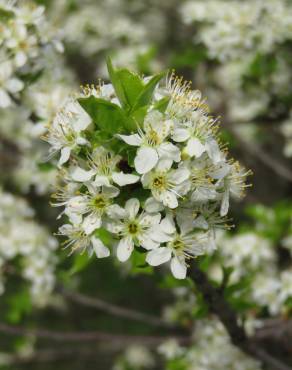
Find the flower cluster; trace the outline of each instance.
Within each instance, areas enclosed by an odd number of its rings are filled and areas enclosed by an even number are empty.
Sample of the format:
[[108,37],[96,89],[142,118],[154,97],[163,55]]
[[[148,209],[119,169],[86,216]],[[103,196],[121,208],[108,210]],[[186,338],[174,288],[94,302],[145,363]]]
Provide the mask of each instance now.
[[36,223],[33,218],[34,212],[23,199],[14,196],[1,190],[0,195],[0,231],[0,292],[4,292],[5,275],[15,258],[20,258],[20,275],[29,282],[31,295],[34,302],[38,305],[45,304],[51,294],[55,284],[55,273],[56,257],[54,253],[57,247],[57,240],[49,235],[48,231]]
[[292,36],[291,17],[291,4],[285,0],[272,0],[268,2],[247,0],[243,2],[219,0],[209,0],[205,1],[189,1],[184,4],[181,11],[183,18],[186,23],[199,22],[203,25],[198,38],[206,45],[211,56],[223,61],[244,56],[248,53],[254,54],[256,52],[264,53],[271,52],[276,44],[280,44],[288,38]]
[[127,261],[135,248],[146,253],[146,262],[153,267],[169,261],[173,275],[180,279],[185,278],[189,259],[203,254],[215,247],[215,229],[226,226],[230,196],[243,197],[247,172],[242,169],[238,163],[227,157],[227,151],[218,139],[218,121],[208,114],[208,107],[198,91],[192,91],[187,83],[172,75],[162,84],[163,74],[143,79],[125,69],[114,69],[109,61],[109,73],[113,84],[86,87],[80,95],[69,99],[53,120],[46,139],[51,144],[51,154],[59,153],[59,168],[63,183],[55,194],[56,200],[55,205],[64,206],[64,213],[69,221],[60,228],[59,233],[68,238],[65,244],[74,250],[88,248],[90,253],[95,252],[98,258],[110,255],[109,245],[104,244],[104,233],[111,237],[120,261]]
[[[211,319],[199,321],[195,327],[194,336],[194,345],[189,349],[181,347],[177,342],[171,341],[166,342],[159,347],[159,351],[168,361],[175,360],[180,364],[180,369],[185,370],[219,370],[223,369],[230,370],[259,370],[262,368],[260,363],[242,352],[232,344],[224,327],[218,320],[213,318]],[[208,353],[206,353],[206,348],[208,348]]]
[[[44,6],[37,6],[34,2],[25,1],[20,5],[13,1],[0,0],[0,44],[1,48],[0,57],[0,108],[6,108],[12,104],[14,99],[18,99],[20,92],[24,89],[26,81],[26,76],[35,71],[38,67],[35,63],[41,55],[41,48],[53,40],[49,39],[43,14],[44,10]],[[55,44],[58,49],[62,48],[61,44],[56,41]]]

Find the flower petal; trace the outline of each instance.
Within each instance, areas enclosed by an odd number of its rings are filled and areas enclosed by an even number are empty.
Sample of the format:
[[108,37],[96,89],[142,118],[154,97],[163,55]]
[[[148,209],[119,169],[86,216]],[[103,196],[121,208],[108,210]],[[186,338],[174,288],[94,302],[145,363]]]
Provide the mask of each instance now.
[[117,258],[122,262],[124,262],[129,259],[130,256],[134,248],[134,244],[133,240],[129,237],[127,237],[122,239],[121,239],[118,245],[117,252]]
[[113,204],[107,208],[107,215],[111,218],[116,219],[120,219],[125,217],[126,216],[126,212],[123,208],[116,204]]
[[117,137],[123,140],[123,141],[129,145],[136,146],[140,146],[142,142],[142,141],[141,137],[137,134],[129,135],[124,135],[118,134]]
[[138,199],[134,198],[132,198],[128,200],[125,205],[125,209],[129,215],[129,218],[133,219],[134,218],[135,218],[138,212],[140,207],[140,203]]
[[100,228],[102,221],[101,222],[101,217],[95,214],[89,214],[89,215],[85,217],[83,222],[82,227],[86,234],[88,235],[92,233],[95,230],[99,228]]
[[70,157],[71,149],[69,147],[65,147],[61,149],[61,154],[58,164],[59,167],[68,161]]
[[75,181],[81,182],[85,182],[90,180],[94,174],[95,173],[91,170],[87,171],[79,167],[75,167],[71,173],[71,178]]
[[170,260],[171,256],[171,251],[169,248],[163,247],[159,247],[159,248],[151,250],[147,255],[146,260],[147,263],[152,266],[157,266],[166,262]]
[[144,208],[146,212],[150,213],[154,213],[162,211],[164,209],[163,205],[154,198],[152,197],[151,197],[147,199],[144,205]]
[[154,168],[158,161],[158,155],[156,150],[152,148],[148,147],[142,147],[138,149],[137,154],[134,161],[136,171],[140,174],[144,174],[148,172],[152,169]]
[[194,138],[194,137],[189,139],[185,149],[186,153],[190,155],[191,157],[196,156],[194,157],[199,157],[204,153],[206,149],[205,145],[202,144],[198,138]]
[[172,209],[177,208],[178,206],[178,201],[174,193],[170,191],[164,191],[166,192],[162,193],[162,200],[164,205]]
[[93,249],[94,250],[97,257],[98,258],[104,258],[109,256],[110,254],[110,252],[108,248],[103,244],[101,240],[96,238],[97,237],[92,237],[91,240],[92,245]]
[[172,137],[173,140],[177,142],[182,142],[186,141],[189,137],[190,136],[188,130],[183,128],[178,128],[174,130]]
[[108,178],[105,176],[96,175],[94,182],[95,186],[110,186],[110,182]]
[[135,183],[138,182],[140,177],[136,175],[130,174],[126,174],[122,172],[115,172],[112,174],[112,178],[114,182],[120,186],[122,186]]
[[210,158],[213,162],[215,164],[221,161],[222,161],[222,154],[219,147],[218,143],[213,139],[211,139],[206,142],[206,149],[208,154]]
[[186,264],[181,261],[176,257],[173,257],[171,261],[171,271],[175,278],[180,279],[185,279],[186,277],[187,267],[186,269]]

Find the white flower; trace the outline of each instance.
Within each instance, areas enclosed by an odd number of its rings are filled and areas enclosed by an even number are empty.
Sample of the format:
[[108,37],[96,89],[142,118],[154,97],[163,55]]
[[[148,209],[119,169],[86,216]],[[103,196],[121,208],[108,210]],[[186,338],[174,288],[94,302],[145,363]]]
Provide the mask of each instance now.
[[151,111],[145,118],[143,130],[138,128],[138,134],[128,135],[119,135],[117,136],[129,145],[138,146],[137,154],[134,161],[136,171],[140,174],[145,174],[155,167],[159,160],[160,159],[165,159],[169,160],[171,165],[173,161],[178,162],[180,161],[180,149],[166,140],[169,135],[173,125],[172,121],[168,120],[165,120],[163,114],[158,111]]
[[104,245],[102,241],[95,236],[94,235],[90,236],[86,234],[84,230],[79,226],[74,225],[70,224],[63,224],[59,229],[59,236],[65,236],[68,238],[64,244],[67,247],[71,247],[72,252],[79,249],[85,250],[89,246],[93,247],[89,253],[91,254],[92,251],[96,253],[97,258],[104,258],[109,256],[110,252],[108,248]]
[[200,157],[203,153],[207,151],[211,158],[214,158],[214,161],[219,161],[221,152],[220,154],[219,148],[215,146],[216,142],[212,137],[212,131],[213,127],[216,123],[216,121],[208,116],[204,111],[198,109],[194,111],[190,114],[190,118],[186,121],[176,125],[173,131],[172,139],[177,142],[186,142],[186,145],[183,151],[186,154],[191,157]]
[[190,188],[190,184],[189,177],[190,173],[188,169],[186,168],[171,169],[169,161],[160,161],[157,166],[154,170],[142,176],[142,183],[145,188],[150,189],[154,198],[165,206],[171,208],[176,208],[178,205],[178,198],[186,194]]
[[121,214],[122,210],[118,205],[113,204],[112,199],[119,194],[119,189],[112,186],[97,187],[94,183],[88,183],[87,185],[88,193],[77,195],[68,200],[65,209],[65,213],[73,224],[82,224],[82,228],[86,235],[92,234],[93,231],[101,227],[102,223],[102,217],[105,215],[114,216]]
[[147,254],[146,261],[153,266],[157,266],[171,260],[171,270],[174,276],[178,279],[183,279],[186,277],[187,269],[187,265],[186,260],[193,257],[203,254],[205,249],[207,240],[200,235],[194,233],[186,232],[184,229],[184,223],[179,224],[181,231],[178,233],[172,217],[168,216],[162,220],[159,226],[159,230],[153,235],[153,239],[158,242],[162,243],[166,242],[166,247],[159,247],[152,250]]
[[53,122],[49,128],[49,132],[45,139],[48,141],[51,146],[50,150],[51,156],[60,150],[61,156],[59,160],[59,166],[67,162],[70,156],[71,151],[80,145],[88,145],[87,141],[81,134],[89,125],[91,123],[91,119],[87,113],[82,109],[78,102],[71,100],[70,99],[56,116]]
[[12,65],[10,61],[5,61],[1,63],[0,64],[0,108],[6,108],[12,104],[12,100],[9,94],[15,94],[22,90],[24,86],[24,84],[22,81],[15,77],[13,77],[13,69]]
[[120,261],[124,262],[129,258],[134,248],[134,245],[141,246],[146,249],[150,249],[158,247],[159,243],[152,240],[155,233],[156,228],[160,221],[161,215],[158,213],[149,214],[143,210],[138,216],[140,205],[139,200],[135,198],[131,198],[125,203],[124,215],[116,220],[109,221],[106,227],[112,233],[120,235],[121,238],[117,248],[117,256]]
[[76,167],[72,175],[73,180],[82,182],[90,180],[94,175],[95,177],[94,183],[98,186],[109,186],[114,183],[120,186],[128,185],[135,183],[139,181],[139,176],[133,174],[129,174],[125,173],[118,169],[117,164],[121,161],[121,157],[110,152],[102,147],[97,147],[94,151],[88,158],[88,162],[90,170],[86,171],[79,167]]

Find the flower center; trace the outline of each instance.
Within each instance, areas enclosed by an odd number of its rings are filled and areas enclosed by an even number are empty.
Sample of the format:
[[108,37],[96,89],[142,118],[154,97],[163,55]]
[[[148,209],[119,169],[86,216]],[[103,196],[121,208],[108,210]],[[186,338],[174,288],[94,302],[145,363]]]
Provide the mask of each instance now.
[[95,208],[102,210],[105,208],[107,203],[105,198],[101,195],[97,195],[93,200],[93,204]]
[[160,143],[160,139],[156,131],[152,129],[147,133],[147,140],[149,145],[155,146],[159,144]]
[[132,221],[128,223],[127,228],[129,233],[133,235],[137,234],[139,228],[137,223],[134,221]]
[[166,188],[166,180],[165,176],[159,175],[160,176],[156,176],[153,180],[152,184],[154,189],[158,190],[162,190]]
[[184,248],[184,242],[178,237],[174,240],[173,240],[171,245],[173,249],[174,248],[176,250],[183,250]]

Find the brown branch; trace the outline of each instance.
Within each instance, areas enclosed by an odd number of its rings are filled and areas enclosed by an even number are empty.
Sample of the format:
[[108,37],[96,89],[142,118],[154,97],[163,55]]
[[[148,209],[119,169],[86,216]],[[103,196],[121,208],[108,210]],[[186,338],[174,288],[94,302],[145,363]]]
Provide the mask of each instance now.
[[0,332],[10,335],[17,336],[33,336],[42,339],[49,339],[55,341],[84,342],[91,342],[89,341],[102,342],[117,343],[125,346],[131,343],[140,343],[149,346],[155,346],[169,339],[175,339],[182,344],[190,344],[190,336],[180,336],[176,335],[168,336],[157,336],[135,335],[119,334],[96,331],[68,332],[63,332],[37,328],[35,329],[30,329],[19,326],[9,325],[4,323],[0,323]]
[[175,329],[175,326],[171,323],[169,323],[158,317],[153,316],[131,309],[118,306],[95,297],[90,297],[79,293],[66,290],[64,287],[59,287],[58,290],[67,298],[72,301],[82,305],[103,311],[108,314],[121,318],[137,321],[156,327],[163,327],[169,329]]
[[232,343],[247,354],[261,361],[266,369],[273,370],[292,370],[292,367],[289,366],[278,360],[268,353],[260,345],[256,338],[248,338],[243,327],[238,322],[236,314],[226,300],[223,295],[222,289],[214,287],[209,281],[205,273],[199,269],[199,267],[194,262],[189,269],[188,275],[195,283],[198,290],[202,293],[203,297],[209,308],[210,312],[217,316],[225,327],[230,337]]

